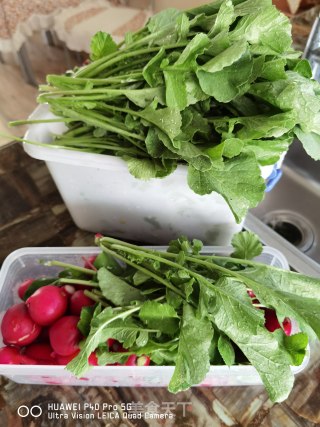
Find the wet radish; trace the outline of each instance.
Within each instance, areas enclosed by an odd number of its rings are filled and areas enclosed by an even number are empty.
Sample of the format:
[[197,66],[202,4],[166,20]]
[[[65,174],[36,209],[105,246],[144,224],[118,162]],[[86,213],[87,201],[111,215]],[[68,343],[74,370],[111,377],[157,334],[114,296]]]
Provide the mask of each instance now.
[[23,355],[21,355],[19,350],[17,348],[11,347],[2,347],[4,348],[0,348],[0,364],[5,364],[28,365],[32,365],[37,364],[36,360],[27,356]]
[[68,302],[68,298],[66,292],[62,289],[52,285],[48,285],[40,288],[32,295],[27,299],[26,303],[30,315],[35,322],[40,325],[45,326],[49,325],[64,315],[67,309]]
[[88,306],[94,305],[96,303],[93,300],[84,294],[84,290],[78,290],[71,296],[70,303],[70,308],[71,314],[76,315],[80,315],[82,308]]
[[56,354],[55,355],[55,359],[59,365],[66,365],[78,355],[80,351],[80,349],[79,349],[72,354],[68,356],[63,356]]
[[33,343],[26,348],[24,352],[24,355],[34,359],[40,364],[53,364],[56,362],[54,356],[52,347],[47,343]]
[[[276,315],[275,311],[271,309],[264,309],[265,313],[265,326],[270,332],[274,332],[276,330],[281,328],[281,326]],[[289,318],[285,318],[282,325],[283,325],[283,329],[286,335],[290,335],[292,330],[292,324],[290,319]]]
[[55,322],[50,328],[49,333],[50,343],[55,353],[61,356],[68,356],[76,352],[79,348],[78,344],[82,336],[77,326],[79,320],[79,316],[64,316]]
[[6,312],[3,318],[1,326],[1,331],[3,338],[4,343],[13,345],[24,346],[29,344],[35,340],[39,335],[41,331],[41,327],[31,318],[26,307],[25,303],[19,303],[9,308]]
[[27,291],[34,281],[34,279],[27,279],[19,285],[18,292],[19,297],[23,300],[25,292]]

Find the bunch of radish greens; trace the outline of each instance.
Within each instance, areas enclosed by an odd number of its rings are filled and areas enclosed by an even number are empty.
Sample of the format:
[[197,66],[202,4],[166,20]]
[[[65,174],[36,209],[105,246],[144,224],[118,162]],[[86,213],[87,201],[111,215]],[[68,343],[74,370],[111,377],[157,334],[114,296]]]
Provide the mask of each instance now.
[[[100,365],[123,363],[131,356],[148,358],[152,364],[176,366],[169,385],[170,392],[176,393],[202,382],[212,365],[251,364],[256,368],[272,401],[280,402],[287,398],[293,386],[294,377],[290,366],[302,364],[307,350],[308,338],[320,338],[320,280],[263,264],[251,259],[261,255],[262,246],[256,234],[246,231],[234,235],[232,242],[234,250],[230,256],[210,255],[201,255],[202,243],[197,240],[189,241],[183,237],[171,242],[166,252],[148,249],[100,235],[95,238],[101,251],[94,262],[94,271],[53,261],[48,264],[66,267],[55,283],[59,285],[78,284],[91,287],[84,292],[97,302],[95,306],[82,308],[78,326],[84,338],[80,345],[81,351],[67,366],[68,370],[80,378],[90,367],[90,356],[94,352]],[[118,341],[123,347],[121,351],[110,350],[107,343],[110,339]],[[291,319],[298,323],[300,332],[296,333],[291,327]]]
[[188,167],[188,186],[199,195],[219,192],[229,205],[238,223],[244,217],[248,209],[257,205],[263,198],[265,186],[260,167],[274,164],[287,149],[295,136],[299,138],[308,154],[315,159],[320,159],[320,85],[312,79],[309,62],[300,58],[301,54],[292,48],[291,27],[289,20],[273,6],[271,0],[218,0],[184,12],[169,8],[152,17],[145,26],[136,32],[127,34],[123,42],[117,45],[109,34],[99,32],[92,38],[90,64],[61,75],[47,75],[48,85],[40,87],[42,93],[38,99],[40,103],[48,103],[52,112],[69,127],[63,135],[56,135],[52,147],[63,147],[69,149],[119,156],[127,163],[130,173],[138,179],[162,178],[172,173],[180,163]]

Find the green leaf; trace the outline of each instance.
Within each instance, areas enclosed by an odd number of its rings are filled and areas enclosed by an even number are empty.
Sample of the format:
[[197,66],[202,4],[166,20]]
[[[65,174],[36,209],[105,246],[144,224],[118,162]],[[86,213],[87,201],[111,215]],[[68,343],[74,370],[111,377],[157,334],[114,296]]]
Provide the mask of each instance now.
[[132,342],[132,332],[131,330],[127,336],[127,332],[122,332],[121,326],[117,328],[117,323],[113,329],[111,325],[114,321],[123,320],[129,316],[138,309],[123,310],[114,312],[112,308],[108,307],[98,314],[95,312],[91,322],[91,327],[90,332],[80,352],[65,368],[78,377],[81,377],[90,367],[88,362],[88,358],[93,351],[98,347],[100,343],[105,343],[107,339],[112,338],[114,333],[118,332],[119,336],[126,341]]
[[209,353],[209,349],[213,335],[213,331],[211,323],[208,319],[204,318],[200,320],[195,315],[193,308],[187,304],[184,304],[182,322],[180,330],[178,353],[174,372],[169,384],[168,390],[173,393],[177,393],[203,381],[210,367]]
[[124,364],[127,360],[130,354],[132,354],[133,353],[119,352],[121,353],[113,352],[109,352],[98,349],[97,351],[98,363],[101,367],[102,366],[108,365],[116,363]]
[[232,241],[232,245],[235,250],[232,254],[233,257],[237,258],[250,260],[258,256],[262,253],[263,247],[258,236],[254,233],[249,231],[244,231],[238,233],[233,236]]
[[177,165],[175,161],[168,160],[162,163],[161,160],[145,158],[142,159],[131,157],[127,155],[122,158],[126,161],[130,174],[136,178],[144,180],[148,180],[152,178],[162,178],[167,176],[171,174],[175,170]]
[[[83,336],[88,336],[90,331],[90,327],[92,318],[97,307],[95,306],[86,306],[88,307],[83,307],[80,314],[80,319],[77,326]],[[100,310],[100,309],[101,308],[97,309]]]
[[173,335],[177,332],[179,325],[179,317],[177,313],[174,308],[170,305],[166,303],[162,304],[155,301],[148,301],[143,304],[139,313],[140,318],[149,328],[154,329],[158,329],[162,332],[169,335]]
[[178,109],[174,108],[164,108],[155,110],[151,106],[142,111],[138,115],[149,123],[157,127],[165,133],[172,140],[179,135],[181,127],[182,122],[180,113]]
[[165,49],[162,46],[161,48],[157,54],[151,58],[149,62],[144,66],[142,73],[144,78],[149,85],[149,86],[153,87],[157,87],[158,85],[162,85],[163,81],[162,70],[161,72],[160,65],[162,61],[165,57],[166,53]]
[[99,270],[100,268],[104,267],[111,271],[113,274],[120,275],[123,273],[123,269],[117,261],[110,255],[104,252],[100,252],[97,256],[93,263],[95,267]]
[[291,357],[291,364],[294,366],[298,366],[302,364],[306,354],[308,343],[308,338],[307,334],[301,333],[301,332],[296,334],[288,336],[283,334],[279,334],[281,337],[283,344]]
[[249,209],[255,207],[262,199],[264,195],[265,185],[263,178],[262,180],[260,169],[254,155],[242,153],[238,156],[228,160],[224,161],[222,166],[214,166],[210,170],[203,172],[197,170],[190,165],[188,169],[188,183],[191,189],[198,194],[209,194],[214,191],[222,195],[229,205],[238,223],[244,217]]
[[229,338],[224,335],[220,335],[218,339],[218,349],[221,356],[224,362],[227,366],[231,366],[234,365],[235,361],[235,353],[234,348],[229,339]]
[[[282,53],[286,51],[290,48],[292,42],[291,33],[291,25],[289,19],[272,5],[260,8],[260,10],[251,12],[239,20],[234,30],[231,32],[230,37],[233,42],[244,38],[253,45],[260,44],[269,47],[277,52]],[[276,33],[273,29],[277,28]]]
[[224,69],[225,68],[230,66],[236,62],[240,60],[240,59],[247,51],[248,47],[248,43],[242,40],[235,43],[225,50],[204,64],[200,69],[207,72],[211,73],[215,73]]
[[253,152],[258,162],[262,166],[269,165],[273,165],[279,160],[281,155],[287,151],[289,147],[293,140],[293,136],[285,136],[274,139],[254,140],[244,140],[244,146],[243,151],[248,152]]
[[234,62],[230,66],[226,66],[219,71],[213,72],[205,71],[201,69],[197,70],[197,75],[202,90],[207,94],[213,97],[220,102],[226,103],[243,94],[249,89],[251,84],[261,72],[264,61],[263,57],[252,59],[249,54],[243,54],[238,61]]
[[109,55],[110,54],[117,51],[117,45],[112,38],[111,35],[101,31],[99,31],[92,37],[90,47],[91,54],[90,55],[90,59],[94,61]]
[[229,30],[230,25],[234,22],[235,18],[234,7],[231,0],[227,0],[222,3],[220,8],[217,14],[215,22],[212,28],[209,33],[211,37],[212,37],[218,34],[222,31],[225,30]]
[[307,154],[315,160],[320,160],[320,135],[313,132],[309,132],[307,133],[302,131],[300,127],[296,126],[294,129],[295,134],[302,144]]
[[316,336],[320,339],[320,313],[319,309],[320,297],[320,288],[318,279],[309,277],[296,273],[267,266],[260,266],[248,268],[238,273],[245,279],[249,278],[248,285],[254,292],[261,303],[276,310],[277,314],[284,317],[288,317],[297,321],[301,330],[306,332],[312,338]]
[[98,278],[99,286],[105,298],[110,301],[114,304],[118,306],[124,306],[128,305],[133,301],[142,301],[146,298],[141,294],[140,290],[135,288],[131,286],[122,279],[114,274],[110,271],[103,267],[98,270]]
[[277,58],[266,62],[265,61],[260,78],[261,77],[264,79],[272,81],[283,79],[286,79],[286,75],[285,71],[286,61],[284,58]]
[[279,342],[277,338],[264,327],[264,317],[262,311],[258,310],[252,305],[245,286],[236,280],[225,277],[216,282],[214,287],[211,291],[213,300],[210,306],[212,318],[217,327],[227,335],[241,350],[258,372],[268,392],[270,399],[275,402],[280,402],[286,399],[292,389],[294,378],[290,368],[291,357]]

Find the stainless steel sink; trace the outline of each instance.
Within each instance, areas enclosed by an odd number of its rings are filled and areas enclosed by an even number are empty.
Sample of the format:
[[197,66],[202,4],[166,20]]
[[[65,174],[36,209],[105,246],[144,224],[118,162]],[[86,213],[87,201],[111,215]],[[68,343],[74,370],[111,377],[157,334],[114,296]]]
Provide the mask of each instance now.
[[[299,141],[294,141],[287,154],[282,168],[283,175],[280,181],[271,192],[267,193],[263,202],[256,208],[252,210],[246,221],[247,228],[255,228],[256,233],[265,223],[269,228],[264,228],[265,240],[276,239],[275,245],[280,251],[283,247],[295,254],[297,263],[300,254],[301,260],[306,261],[308,257],[315,261],[310,263],[314,268],[318,267],[320,276],[320,265],[315,264],[320,262],[320,162],[312,160],[304,151]],[[302,270],[298,265],[297,271]]]

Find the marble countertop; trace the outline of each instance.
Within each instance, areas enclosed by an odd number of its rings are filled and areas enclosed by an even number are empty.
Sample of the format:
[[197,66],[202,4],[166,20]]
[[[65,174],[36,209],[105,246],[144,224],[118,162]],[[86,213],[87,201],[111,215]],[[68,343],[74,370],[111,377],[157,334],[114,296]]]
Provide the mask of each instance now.
[[[0,376],[0,425],[4,427],[26,426],[30,427],[59,426],[77,427],[116,426],[123,427],[127,426],[202,427],[228,426],[265,427],[303,427],[320,426],[320,343],[312,345],[311,359],[307,368],[297,376],[294,388],[288,399],[280,404],[273,404],[268,398],[262,386],[236,387],[195,388],[175,395],[171,394],[164,388],[130,388],[42,386],[15,383]],[[32,246],[84,246],[93,244],[93,234],[78,229],[74,224],[54,184],[44,163],[30,158],[24,153],[20,144],[13,144],[0,150],[0,263],[13,250],[21,247]],[[174,417],[160,421],[149,419],[103,419],[85,420],[69,418],[65,419],[63,410],[56,411],[62,418],[48,419],[48,404],[75,403],[81,405],[98,403],[102,404],[119,405],[131,402],[137,403],[147,406],[152,403],[162,408],[167,407]],[[29,415],[21,419],[16,410],[22,405],[43,407],[43,413],[38,419]]]

